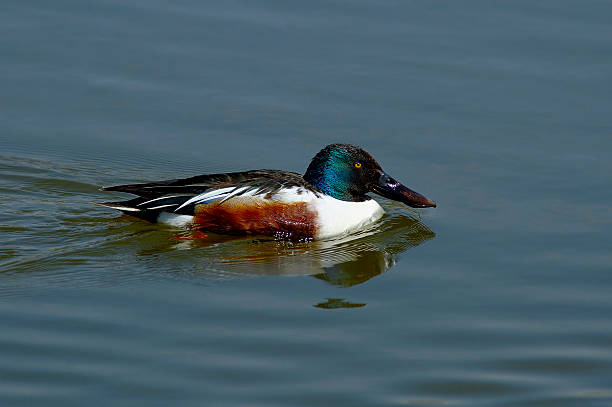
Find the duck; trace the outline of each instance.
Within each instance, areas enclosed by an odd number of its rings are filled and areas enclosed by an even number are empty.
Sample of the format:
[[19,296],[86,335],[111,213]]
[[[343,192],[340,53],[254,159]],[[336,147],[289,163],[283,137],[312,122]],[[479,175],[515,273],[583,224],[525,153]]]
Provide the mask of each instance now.
[[304,174],[280,170],[261,169],[237,172],[207,174],[184,178],[145,183],[103,187],[102,190],[134,194],[138,197],[122,201],[102,202],[98,204],[150,222],[158,222],[181,228],[189,228],[201,233],[261,235],[284,239],[308,240],[333,238],[354,233],[370,226],[383,216],[384,211],[380,204],[367,194],[372,193],[403,203],[412,208],[437,207],[436,203],[405,186],[387,174],[373,157],[363,149],[354,145],[337,143],[328,145],[313,157]]

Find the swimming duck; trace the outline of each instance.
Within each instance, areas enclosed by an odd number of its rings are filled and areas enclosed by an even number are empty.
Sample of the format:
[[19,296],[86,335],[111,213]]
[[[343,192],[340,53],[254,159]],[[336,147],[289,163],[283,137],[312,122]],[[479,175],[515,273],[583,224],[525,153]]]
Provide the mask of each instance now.
[[380,219],[384,212],[381,206],[366,194],[372,192],[415,208],[437,207],[435,203],[418,193],[406,187],[388,175],[368,152],[356,146],[348,144],[330,144],[315,155],[303,176],[298,173],[267,169],[205,175],[149,183],[121,185],[101,188],[107,191],[127,192],[139,196],[130,200],[115,202],[105,202],[100,204],[149,221],[166,223],[170,225],[223,234],[253,234],[305,240],[327,238],[351,233],[361,229]]

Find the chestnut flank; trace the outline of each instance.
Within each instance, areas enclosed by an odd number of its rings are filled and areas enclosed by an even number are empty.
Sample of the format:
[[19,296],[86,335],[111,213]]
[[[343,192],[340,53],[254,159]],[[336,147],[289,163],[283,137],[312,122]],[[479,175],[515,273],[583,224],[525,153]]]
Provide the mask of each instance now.
[[194,227],[206,231],[222,234],[253,234],[273,236],[281,234],[285,237],[304,238],[313,238],[316,232],[315,221],[316,213],[308,207],[308,202],[283,203],[279,202],[266,202],[262,200],[239,200],[242,202],[234,203],[230,201],[220,204],[214,203],[198,205],[195,209],[194,222]]

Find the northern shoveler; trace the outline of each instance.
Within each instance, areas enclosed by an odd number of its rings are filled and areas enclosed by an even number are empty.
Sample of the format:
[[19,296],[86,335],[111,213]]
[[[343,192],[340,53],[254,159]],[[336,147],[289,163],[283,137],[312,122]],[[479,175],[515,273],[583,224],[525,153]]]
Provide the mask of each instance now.
[[182,179],[175,179],[149,183],[113,186],[102,188],[107,191],[117,191],[135,194],[137,198],[116,202],[105,202],[100,204],[149,221],[223,234],[252,234],[301,239],[326,238],[354,232],[378,220],[384,212],[381,206],[366,194],[372,192],[415,208],[436,207],[435,203],[418,193],[406,187],[388,175],[371,155],[359,147],[347,144],[331,144],[322,149],[312,160],[303,176],[297,173],[277,170],[255,170],[240,172],[201,175]]

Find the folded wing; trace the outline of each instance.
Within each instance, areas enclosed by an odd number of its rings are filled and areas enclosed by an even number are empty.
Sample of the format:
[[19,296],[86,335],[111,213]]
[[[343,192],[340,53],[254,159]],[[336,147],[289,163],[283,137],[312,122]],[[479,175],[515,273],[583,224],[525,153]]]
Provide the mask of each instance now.
[[301,175],[296,173],[276,170],[252,170],[251,171],[217,174],[208,174],[188,178],[167,180],[149,183],[121,185],[101,188],[107,191],[127,192],[139,196],[130,200],[98,203],[100,205],[120,210],[131,215],[152,221],[156,220],[160,212],[167,212],[188,215],[193,215],[196,205],[207,203],[216,202],[220,205],[235,197],[260,196],[269,200],[280,191],[295,187],[318,194],[318,190],[303,179]]

